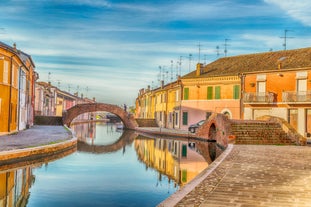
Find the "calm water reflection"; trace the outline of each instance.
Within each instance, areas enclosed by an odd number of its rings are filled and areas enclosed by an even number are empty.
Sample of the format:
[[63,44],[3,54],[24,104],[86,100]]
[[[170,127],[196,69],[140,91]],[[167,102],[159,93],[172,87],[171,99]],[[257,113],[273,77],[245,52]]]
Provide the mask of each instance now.
[[0,196],[0,206],[127,206],[155,206],[192,179],[212,162],[221,152],[214,143],[202,142],[195,140],[147,137],[137,134],[133,131],[117,131],[115,125],[96,123],[73,125],[77,137],[79,138],[78,151],[57,160],[30,166],[17,168],[0,172],[1,185]]

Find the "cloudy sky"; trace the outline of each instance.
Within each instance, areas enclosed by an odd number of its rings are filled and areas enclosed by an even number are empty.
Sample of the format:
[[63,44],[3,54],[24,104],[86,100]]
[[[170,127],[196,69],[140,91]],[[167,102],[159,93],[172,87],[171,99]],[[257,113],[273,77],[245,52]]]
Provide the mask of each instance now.
[[225,45],[227,45],[227,56],[261,52],[283,50],[285,31],[287,36],[286,49],[292,49],[311,46],[311,0],[205,0],[109,0],[5,0],[0,7],[0,41],[13,46],[14,41],[18,48],[32,56],[40,77],[39,81],[46,81],[51,80],[52,84],[72,93],[77,91],[89,97],[96,97],[97,101],[120,105],[125,103],[132,106],[140,88],[146,88],[149,84],[153,89],[159,85],[159,80],[163,79],[167,82],[176,79],[177,73],[183,75],[194,69],[197,62],[208,63],[225,56]]

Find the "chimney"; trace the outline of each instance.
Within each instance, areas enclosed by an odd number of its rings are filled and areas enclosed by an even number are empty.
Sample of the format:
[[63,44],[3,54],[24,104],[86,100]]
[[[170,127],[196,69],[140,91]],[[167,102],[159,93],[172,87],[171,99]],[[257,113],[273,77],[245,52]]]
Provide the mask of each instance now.
[[161,88],[165,87],[164,86],[164,80],[161,80]]
[[13,43],[13,47],[14,51],[17,51],[16,44],[17,43]]
[[197,63],[196,68],[196,76],[200,76],[202,74],[203,70],[203,64],[201,63]]
[[282,63],[280,61],[278,64],[278,68],[279,70],[282,69]]
[[147,86],[148,91],[150,91],[150,85]]

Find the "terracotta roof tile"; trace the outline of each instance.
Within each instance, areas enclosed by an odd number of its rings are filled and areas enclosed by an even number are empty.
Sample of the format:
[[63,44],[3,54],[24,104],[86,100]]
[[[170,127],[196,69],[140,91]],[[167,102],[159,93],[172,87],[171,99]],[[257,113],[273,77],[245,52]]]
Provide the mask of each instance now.
[[183,79],[194,78],[210,77],[223,76],[238,75],[240,73],[252,72],[261,71],[269,71],[278,69],[279,62],[281,64],[281,68],[284,69],[311,67],[311,48],[301,48],[303,49],[288,50],[284,51],[269,52],[253,54],[234,56],[221,58],[211,63],[204,66],[203,72],[200,76],[196,76],[196,71],[191,72],[182,77]]

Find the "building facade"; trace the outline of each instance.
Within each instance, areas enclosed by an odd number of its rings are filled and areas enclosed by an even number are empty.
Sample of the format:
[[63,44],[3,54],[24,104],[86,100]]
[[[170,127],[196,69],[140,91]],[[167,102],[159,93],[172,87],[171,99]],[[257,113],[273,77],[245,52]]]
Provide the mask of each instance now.
[[0,134],[7,134],[16,132],[32,126],[34,121],[34,88],[35,82],[38,77],[37,73],[35,71],[35,66],[30,56],[23,52],[17,49],[15,43],[12,47],[0,42],[0,115]]
[[270,53],[257,54],[257,58],[261,59],[266,63],[270,63],[268,67],[262,67],[261,71],[242,73],[244,94],[243,97],[243,103],[244,119],[257,119],[265,115],[280,117],[286,121],[297,130],[297,132],[304,136],[310,136],[311,130],[311,48],[300,49]]

